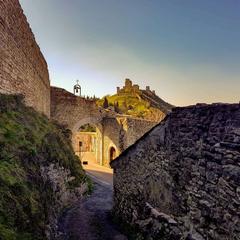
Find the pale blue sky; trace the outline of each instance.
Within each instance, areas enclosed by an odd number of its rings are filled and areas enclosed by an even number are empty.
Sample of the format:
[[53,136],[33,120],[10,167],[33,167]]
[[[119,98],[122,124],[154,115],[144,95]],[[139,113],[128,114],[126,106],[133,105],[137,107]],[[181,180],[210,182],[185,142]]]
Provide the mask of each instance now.
[[234,0],[96,0],[20,0],[22,6],[41,49],[48,63],[51,81],[52,85],[59,86],[71,91],[76,79],[79,79],[84,94],[95,95],[100,97],[106,94],[115,92],[116,86],[122,86],[125,78],[130,78],[142,87],[149,85],[155,90],[159,96],[175,105],[187,105],[199,102],[239,102],[240,78],[240,0]]

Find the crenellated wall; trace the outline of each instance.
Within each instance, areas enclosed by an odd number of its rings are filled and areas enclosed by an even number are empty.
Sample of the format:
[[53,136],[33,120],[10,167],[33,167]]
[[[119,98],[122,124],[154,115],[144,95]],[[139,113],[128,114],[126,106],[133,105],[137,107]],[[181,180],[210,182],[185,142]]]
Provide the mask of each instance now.
[[47,64],[36,42],[33,34],[25,16],[18,0],[0,0],[0,92],[8,94],[21,94],[25,96],[25,101],[27,105],[34,107],[37,111],[42,112],[48,116],[50,116],[50,84]]
[[175,108],[171,114],[161,123],[154,128],[124,152],[110,164],[114,169],[114,211],[116,216],[140,231],[145,239],[167,239],[176,240],[180,239],[197,240],[239,240],[240,234],[240,104],[216,104],[214,105],[199,105],[182,108]]

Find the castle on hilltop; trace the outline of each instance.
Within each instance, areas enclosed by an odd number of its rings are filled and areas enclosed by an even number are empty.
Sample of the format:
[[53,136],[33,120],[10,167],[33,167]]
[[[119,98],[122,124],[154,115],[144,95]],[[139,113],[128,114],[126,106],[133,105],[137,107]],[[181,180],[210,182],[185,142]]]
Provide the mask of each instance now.
[[[132,94],[130,93],[135,94],[141,94],[141,90],[142,91],[139,86],[140,85],[135,84],[133,85],[131,80],[127,78],[125,80],[125,86],[121,87],[123,88],[117,87],[117,93],[118,95],[123,94]],[[147,92],[155,94],[155,91],[154,90],[150,90],[150,86],[146,86],[146,90]]]

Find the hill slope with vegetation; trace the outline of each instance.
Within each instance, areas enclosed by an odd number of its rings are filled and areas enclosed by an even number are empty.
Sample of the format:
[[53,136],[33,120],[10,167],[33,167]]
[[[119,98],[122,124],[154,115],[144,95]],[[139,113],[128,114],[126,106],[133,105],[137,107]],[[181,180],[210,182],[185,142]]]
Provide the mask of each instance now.
[[22,96],[0,95],[0,240],[38,240],[53,239],[56,232],[56,221],[62,209],[73,201],[80,197],[90,189],[91,184],[80,164],[78,157],[75,156],[70,141],[70,133],[65,129],[51,122],[44,116],[38,113],[31,108],[24,106]]
[[163,119],[168,112],[170,112],[173,106],[165,102],[154,94],[154,97],[143,91],[142,90],[142,94],[127,93],[123,94],[108,95],[101,99],[97,101],[98,105],[105,108],[109,108],[117,112],[117,113],[130,115],[136,117],[143,118],[148,120],[159,121]]

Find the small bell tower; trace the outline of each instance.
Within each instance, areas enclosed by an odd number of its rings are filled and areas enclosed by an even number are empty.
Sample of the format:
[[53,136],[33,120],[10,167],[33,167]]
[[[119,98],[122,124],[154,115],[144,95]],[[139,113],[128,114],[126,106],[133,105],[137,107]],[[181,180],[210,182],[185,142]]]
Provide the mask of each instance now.
[[74,91],[74,95],[79,95],[81,98],[81,86],[79,84],[79,80],[77,80],[77,84],[75,84],[73,89]]

